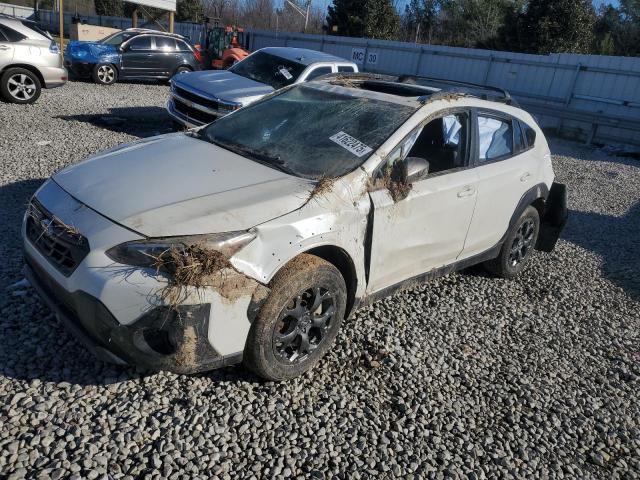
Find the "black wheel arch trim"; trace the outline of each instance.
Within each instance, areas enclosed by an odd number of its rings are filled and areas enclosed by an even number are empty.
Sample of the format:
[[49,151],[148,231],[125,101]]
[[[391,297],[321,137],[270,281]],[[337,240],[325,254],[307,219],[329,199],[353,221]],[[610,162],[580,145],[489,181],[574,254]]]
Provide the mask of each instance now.
[[[508,233],[528,206],[532,205],[541,199],[545,203],[550,191],[545,183],[539,183],[525,192],[518,203],[511,217],[507,231],[504,235],[502,241],[508,234]],[[542,211],[541,213],[541,219],[542,221]]]

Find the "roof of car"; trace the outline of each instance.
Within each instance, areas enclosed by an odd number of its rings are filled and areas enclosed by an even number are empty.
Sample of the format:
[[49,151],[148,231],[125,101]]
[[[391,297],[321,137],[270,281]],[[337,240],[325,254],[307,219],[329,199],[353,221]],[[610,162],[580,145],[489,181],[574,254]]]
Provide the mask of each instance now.
[[31,28],[24,24],[33,24],[37,29],[37,23],[26,19],[12,16],[0,13],[0,21],[6,26],[31,39],[43,40],[43,39],[47,40],[47,37],[39,32],[33,28]]
[[267,47],[260,50],[268,53],[305,65],[309,65],[313,63],[322,62],[345,63],[353,63],[340,57],[323,52],[309,49],[286,47]]
[[406,75],[400,76],[366,73],[339,73],[337,74],[329,74],[319,78],[314,82],[322,82],[343,87],[361,89],[375,92],[393,97],[403,97],[409,99],[413,99],[418,103],[423,103],[429,99],[436,99],[441,96],[451,100],[453,96],[466,97],[472,97],[515,106],[519,106],[506,90],[496,87],[452,80]]
[[162,31],[152,29],[138,28],[129,28],[124,31],[133,33],[144,34],[150,34],[157,35],[166,36],[183,39],[187,39],[183,36],[178,34]]

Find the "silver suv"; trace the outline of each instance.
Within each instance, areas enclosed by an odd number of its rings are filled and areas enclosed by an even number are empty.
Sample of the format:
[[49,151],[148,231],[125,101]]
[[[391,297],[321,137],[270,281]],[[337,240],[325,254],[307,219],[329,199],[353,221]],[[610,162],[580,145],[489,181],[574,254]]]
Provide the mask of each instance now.
[[63,57],[58,46],[47,32],[40,29],[36,23],[27,20],[4,15],[0,15],[0,95],[8,102],[24,104],[35,102],[40,96],[41,88],[52,88],[64,85],[67,80],[67,72],[63,65]]

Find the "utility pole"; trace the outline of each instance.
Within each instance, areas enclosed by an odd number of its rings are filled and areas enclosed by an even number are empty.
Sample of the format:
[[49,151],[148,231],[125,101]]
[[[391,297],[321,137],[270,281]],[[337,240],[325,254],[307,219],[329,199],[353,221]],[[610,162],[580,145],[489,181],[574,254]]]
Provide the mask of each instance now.
[[311,0],[307,0],[306,5],[306,10],[293,1],[289,0],[285,0],[285,4],[288,4],[293,10],[299,14],[305,19],[304,26],[304,32],[305,34],[308,26],[309,15],[310,11]]
[[64,53],[64,17],[63,4],[63,0],[58,0],[59,12],[59,29],[60,51]]

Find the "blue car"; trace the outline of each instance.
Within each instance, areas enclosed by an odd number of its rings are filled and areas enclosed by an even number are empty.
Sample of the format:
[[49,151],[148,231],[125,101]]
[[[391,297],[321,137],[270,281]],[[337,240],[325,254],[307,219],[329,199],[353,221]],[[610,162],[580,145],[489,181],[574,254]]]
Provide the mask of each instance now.
[[182,73],[201,69],[200,54],[188,42],[186,38],[179,35],[147,29],[127,29],[95,42],[71,41],[65,51],[65,66],[75,76],[81,78],[92,78],[97,84],[108,85],[115,83],[118,79],[167,80],[177,73]]

